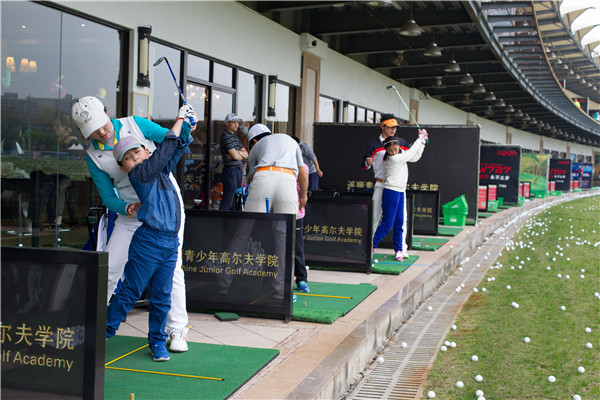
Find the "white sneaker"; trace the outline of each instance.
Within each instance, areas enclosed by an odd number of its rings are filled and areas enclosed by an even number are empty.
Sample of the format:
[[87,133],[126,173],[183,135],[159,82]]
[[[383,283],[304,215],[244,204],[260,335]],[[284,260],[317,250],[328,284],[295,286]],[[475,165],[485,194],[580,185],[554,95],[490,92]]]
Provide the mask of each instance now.
[[182,330],[178,330],[170,333],[169,337],[170,341],[169,350],[172,352],[184,352],[188,351],[188,346],[186,340],[185,334]]
[[403,261],[403,256],[401,251],[397,251],[395,255],[395,260],[398,261]]
[[402,251],[402,254],[403,258],[407,259],[408,257],[409,259],[409,255],[406,251]]

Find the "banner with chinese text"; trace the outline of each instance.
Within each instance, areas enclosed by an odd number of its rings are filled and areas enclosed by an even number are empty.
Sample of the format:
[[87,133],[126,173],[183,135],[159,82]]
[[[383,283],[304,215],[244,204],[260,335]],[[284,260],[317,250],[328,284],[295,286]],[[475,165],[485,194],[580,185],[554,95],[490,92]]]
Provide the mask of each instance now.
[[592,185],[592,181],[593,165],[592,163],[572,163],[572,179],[579,184],[578,188],[583,189],[591,189]]
[[2,398],[26,399],[35,398],[67,398],[96,399],[103,398],[104,388],[104,364],[108,254],[76,250],[2,247],[2,266],[1,270],[2,288],[1,332],[2,366]]
[[188,307],[207,309],[257,312],[282,315],[289,320],[291,316],[292,275],[294,258],[295,216],[290,214],[209,211],[201,210],[186,210],[186,218],[184,240],[182,254],[186,285],[186,294]]
[[503,198],[503,204],[518,204],[521,154],[521,146],[517,145],[489,145],[485,144],[480,146],[479,183],[482,185],[497,185],[496,198],[490,199],[488,193],[488,200],[495,200],[498,198]]

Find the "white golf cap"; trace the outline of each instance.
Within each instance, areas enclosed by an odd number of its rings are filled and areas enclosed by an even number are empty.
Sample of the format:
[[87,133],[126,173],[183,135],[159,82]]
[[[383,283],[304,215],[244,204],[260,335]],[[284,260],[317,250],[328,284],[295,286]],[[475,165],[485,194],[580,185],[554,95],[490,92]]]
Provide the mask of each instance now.
[[260,135],[264,133],[271,133],[270,129],[266,126],[262,124],[254,124],[250,129],[248,133],[248,141],[249,143],[255,138]]
[[234,113],[228,113],[225,118],[225,122],[242,122],[243,120],[238,116]]
[[104,105],[95,97],[91,96],[87,96],[81,98],[74,103],[72,107],[72,118],[75,123],[82,133],[83,136],[87,139],[93,132],[102,127],[108,122],[108,117],[105,111]]

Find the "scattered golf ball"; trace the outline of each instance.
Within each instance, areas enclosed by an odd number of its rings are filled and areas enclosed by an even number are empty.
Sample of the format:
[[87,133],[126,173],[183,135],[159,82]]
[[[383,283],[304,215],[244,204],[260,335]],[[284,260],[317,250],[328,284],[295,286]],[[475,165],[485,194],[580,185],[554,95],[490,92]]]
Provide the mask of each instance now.
[[566,309],[566,307],[564,306],[560,306],[560,310],[563,311],[567,310]]
[[484,392],[481,390],[477,390],[475,394],[476,394],[477,397],[480,397],[484,395]]
[[485,397],[481,396],[480,396],[476,399],[479,400],[486,400]]
[[592,343],[588,343],[590,342],[586,343],[586,348],[590,349],[594,348],[593,347]]
[[440,349],[440,350],[444,352],[447,351],[447,347],[444,345],[442,345]]
[[579,366],[577,370],[578,370],[579,373],[583,373],[585,372],[585,368],[583,366]]
[[377,263],[380,261],[377,259],[376,259],[372,262]]
[[576,394],[574,395],[573,395],[572,399],[575,400],[581,400],[581,396],[580,396]]
[[473,292],[477,293],[478,292],[478,288],[473,288]]
[[406,342],[402,342],[401,345],[402,348],[406,348],[408,346]]
[[433,309],[433,307],[432,306],[428,306],[427,309],[428,311],[432,311]]
[[484,286],[481,290],[483,292],[485,292],[487,290]]
[[377,362],[379,363],[383,363],[385,361],[384,358],[385,357],[380,356],[377,358]]
[[591,333],[591,328],[587,327],[585,329],[585,333]]
[[455,348],[457,346],[455,342],[451,342],[450,345],[450,347]]
[[582,273],[580,276],[581,279],[584,279],[585,277]]
[[557,273],[557,277],[560,278],[562,277],[562,274],[559,273],[558,275]]
[[456,386],[459,388],[463,388],[464,387],[464,383],[463,382],[459,380],[459,381],[456,382]]
[[456,330],[457,328],[457,326],[453,324],[451,327],[452,330]]
[[546,267],[547,270],[551,270],[551,267],[549,266]]
[[525,337],[524,340],[525,343],[530,343],[531,339],[529,337]]
[[519,304],[515,302],[512,302],[511,304],[513,307],[518,309],[519,308]]
[[483,377],[480,375],[476,375],[475,378],[476,381],[479,382],[483,381]]
[[476,355],[474,355],[471,357],[472,361],[477,362],[478,360],[478,356]]
[[570,275],[566,274],[568,275],[565,275],[566,280],[567,279],[570,279]]
[[512,286],[508,285],[507,284],[506,289],[510,290],[512,288],[510,287]]
[[436,397],[436,395],[434,391],[430,391],[427,393],[427,397],[430,399],[432,399]]
[[551,376],[548,376],[548,380],[550,383],[554,383],[556,380],[556,379],[553,375],[549,375]]

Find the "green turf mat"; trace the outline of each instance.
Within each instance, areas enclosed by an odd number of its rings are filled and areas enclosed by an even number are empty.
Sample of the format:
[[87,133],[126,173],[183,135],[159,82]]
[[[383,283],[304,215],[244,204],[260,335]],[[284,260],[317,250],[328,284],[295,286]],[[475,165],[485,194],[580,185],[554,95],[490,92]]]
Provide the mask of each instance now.
[[[340,317],[345,315],[361,302],[377,288],[377,286],[365,283],[357,284],[348,284],[313,282],[308,282],[310,289],[310,293],[302,293],[294,291],[297,296],[297,301],[293,304],[292,319],[302,321],[331,324]],[[336,297],[320,297],[322,296],[338,296]]]
[[394,255],[394,254],[375,253],[373,256],[373,260],[378,260],[378,263],[372,262],[372,272],[382,274],[398,275],[403,272],[419,258],[420,256],[412,255],[402,261],[396,261]]
[[464,229],[461,227],[443,226],[439,226],[438,229],[438,235],[443,236],[456,236]]
[[486,213],[480,212],[479,214],[478,212],[478,217],[481,218],[486,218],[490,217],[494,215],[493,213]]
[[[189,351],[182,353],[170,353],[170,362],[154,362],[147,346],[138,351],[134,351],[147,344],[147,338],[141,337],[116,336],[107,341],[105,359],[108,363],[128,353],[132,353],[106,366],[104,399],[130,399],[130,393],[134,393],[136,399],[187,399],[196,398],[221,400],[228,397],[278,355],[280,350],[208,344],[188,342]],[[138,372],[110,369],[109,367],[150,371],[156,373]],[[225,379],[223,380],[212,380],[195,378],[190,376],[198,376]],[[178,376],[158,374],[157,372],[189,376]]]
[[428,237],[423,237],[413,236],[412,247],[415,250],[434,251],[440,248],[441,246],[449,241],[449,239],[438,238]]

